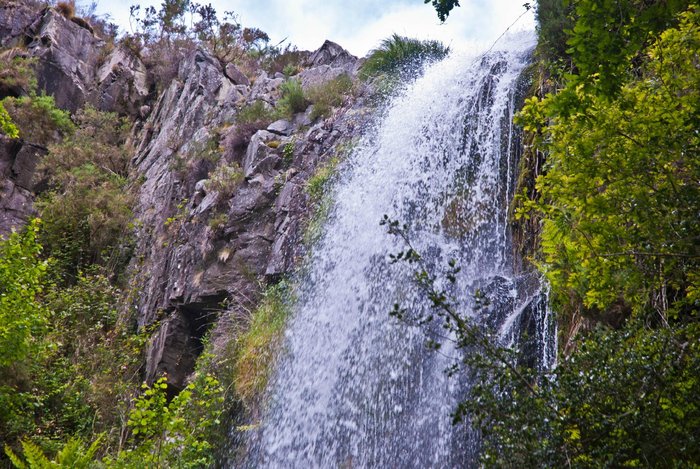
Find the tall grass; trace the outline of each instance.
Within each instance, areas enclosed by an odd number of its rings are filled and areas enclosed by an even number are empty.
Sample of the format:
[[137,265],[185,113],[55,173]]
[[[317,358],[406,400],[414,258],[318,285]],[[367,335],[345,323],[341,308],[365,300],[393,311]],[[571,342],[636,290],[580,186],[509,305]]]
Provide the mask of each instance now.
[[364,79],[382,75],[400,76],[413,70],[427,61],[441,60],[449,53],[449,48],[439,41],[433,40],[421,40],[400,36],[395,34],[383,40],[378,48],[374,49],[360,69],[360,77]]

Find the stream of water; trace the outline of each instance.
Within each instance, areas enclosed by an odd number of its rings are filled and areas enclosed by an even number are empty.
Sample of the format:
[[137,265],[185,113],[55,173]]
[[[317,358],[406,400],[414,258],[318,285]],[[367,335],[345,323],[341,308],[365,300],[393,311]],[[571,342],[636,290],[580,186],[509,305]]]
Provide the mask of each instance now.
[[430,67],[394,98],[341,167],[332,195],[334,202],[321,239],[315,246],[299,285],[297,303],[285,337],[285,347],[272,382],[260,426],[250,436],[247,464],[251,467],[295,468],[424,467],[473,467],[478,450],[478,438],[466,425],[452,426],[450,415],[468,383],[444,373],[456,351],[447,349],[439,353],[426,349],[424,332],[388,316],[394,302],[417,310],[426,304],[412,284],[410,266],[390,265],[387,256],[403,248],[379,223],[384,214],[409,225],[412,242],[436,270],[454,258],[461,267],[455,295],[465,314],[473,314],[473,293],[478,287],[491,297],[494,305],[483,319],[500,331],[503,342],[516,344],[524,326],[530,328],[541,344],[534,353],[546,365],[554,359],[554,333],[547,318],[546,297],[534,275],[516,276],[509,230],[508,205],[513,196],[520,142],[510,122],[527,84],[521,77],[536,41],[531,33],[519,33],[502,41],[486,54],[454,54]]

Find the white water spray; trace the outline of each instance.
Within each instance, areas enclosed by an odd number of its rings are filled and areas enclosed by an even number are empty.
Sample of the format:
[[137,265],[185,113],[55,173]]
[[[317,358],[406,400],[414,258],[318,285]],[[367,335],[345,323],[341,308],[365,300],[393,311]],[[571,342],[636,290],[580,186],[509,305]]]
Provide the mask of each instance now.
[[461,267],[458,300],[469,312],[475,287],[500,297],[497,317],[484,319],[495,323],[505,341],[516,341],[519,318],[540,290],[522,287],[514,278],[507,209],[513,194],[519,142],[511,125],[520,78],[535,42],[531,34],[517,34],[483,56],[453,55],[434,65],[397,97],[340,169],[341,176],[333,192],[334,205],[320,241],[314,247],[285,339],[285,348],[269,390],[268,404],[259,427],[249,439],[248,467],[298,468],[319,467],[458,467],[473,464],[476,450],[467,427],[452,425],[450,414],[463,394],[463,384],[443,373],[452,360],[425,348],[423,333],[388,316],[393,303],[421,309],[422,301],[412,285],[410,269],[387,263],[387,255],[402,249],[379,223],[384,214],[410,225],[411,240],[432,266],[443,266],[453,257]]

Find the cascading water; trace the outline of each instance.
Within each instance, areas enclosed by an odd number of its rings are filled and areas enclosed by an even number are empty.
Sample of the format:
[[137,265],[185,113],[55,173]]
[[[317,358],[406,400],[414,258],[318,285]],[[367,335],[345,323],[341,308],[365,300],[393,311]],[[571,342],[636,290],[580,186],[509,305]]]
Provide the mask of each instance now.
[[[514,279],[506,206],[513,195],[518,143],[511,125],[521,72],[527,63],[535,38],[524,32],[509,39],[504,46],[478,58],[453,55],[431,67],[392,101],[373,130],[368,131],[342,168],[332,197],[335,201],[323,235],[315,247],[300,285],[295,310],[286,334],[286,347],[269,390],[268,402],[260,426],[249,438],[247,466],[285,468],[328,467],[456,467],[472,465],[476,452],[473,434],[464,426],[452,426],[450,414],[463,393],[464,383],[443,373],[452,360],[425,348],[423,332],[388,316],[395,302],[411,308],[422,308],[424,303],[412,285],[409,266],[388,265],[387,255],[402,249],[379,223],[384,214],[408,224],[414,245],[435,269],[454,258],[462,268],[456,294],[466,313],[473,309],[472,294],[477,287],[496,297],[486,321],[501,329],[502,340],[516,342],[524,309],[537,313],[536,298],[541,297],[536,282]],[[543,341],[550,340],[544,308],[540,307],[532,326]],[[552,360],[552,344],[540,349],[546,360]]]

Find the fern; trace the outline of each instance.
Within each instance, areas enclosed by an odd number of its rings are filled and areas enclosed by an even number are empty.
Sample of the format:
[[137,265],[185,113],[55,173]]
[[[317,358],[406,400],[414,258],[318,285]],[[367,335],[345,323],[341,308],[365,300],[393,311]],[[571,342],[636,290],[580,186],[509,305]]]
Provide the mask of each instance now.
[[56,460],[52,461],[47,457],[39,446],[29,441],[23,441],[22,444],[25,462],[6,445],[5,451],[14,467],[18,469],[89,469],[95,466],[95,456],[104,436],[100,435],[86,450],[80,438],[71,438],[56,455]]

